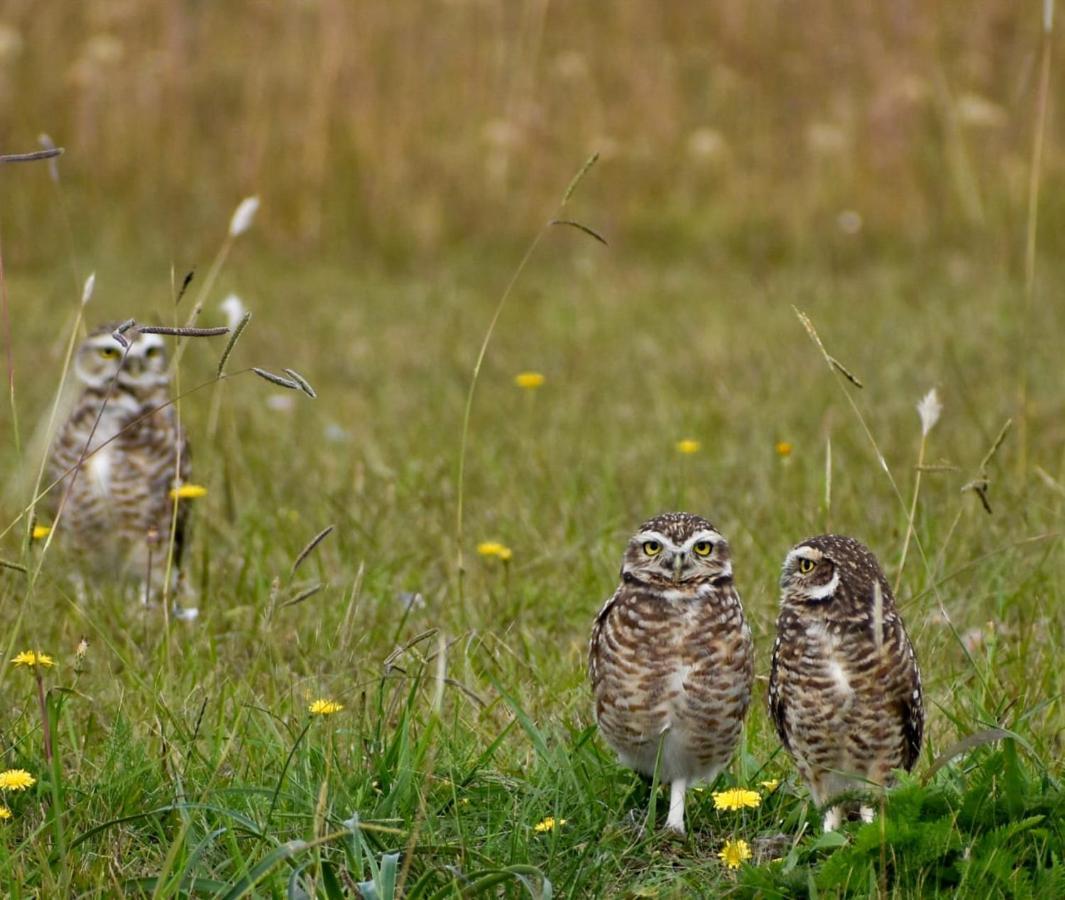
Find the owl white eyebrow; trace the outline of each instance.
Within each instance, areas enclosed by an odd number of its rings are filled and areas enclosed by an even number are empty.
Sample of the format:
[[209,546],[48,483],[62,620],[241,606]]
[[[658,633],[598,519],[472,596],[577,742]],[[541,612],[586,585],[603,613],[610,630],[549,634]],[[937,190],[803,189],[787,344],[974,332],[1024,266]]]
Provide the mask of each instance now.
[[84,343],[88,346],[99,348],[109,348],[113,347],[123,349],[120,343],[110,333],[93,336]]
[[161,348],[165,348],[165,342],[159,337],[155,335],[142,335],[139,340],[133,343],[133,349],[146,350],[154,347]]
[[784,563],[784,568],[786,568],[797,559],[806,559],[816,563],[823,559],[823,554],[815,548],[804,546],[793,548],[786,556]]
[[677,549],[676,544],[663,534],[652,530],[648,530],[636,534],[635,541],[642,543],[649,541],[656,541],[661,544],[664,548]]
[[724,536],[714,530],[708,529],[704,529],[694,534],[689,540],[685,542],[682,549],[688,550],[696,543],[703,541],[708,541],[714,544],[720,543],[725,541]]

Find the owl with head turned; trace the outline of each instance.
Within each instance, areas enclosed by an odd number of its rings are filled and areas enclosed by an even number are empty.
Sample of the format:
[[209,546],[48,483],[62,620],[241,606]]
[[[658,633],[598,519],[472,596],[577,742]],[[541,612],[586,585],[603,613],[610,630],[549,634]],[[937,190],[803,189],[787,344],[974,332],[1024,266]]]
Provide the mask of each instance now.
[[161,336],[130,331],[116,337],[116,323],[94,329],[77,349],[73,369],[83,388],[74,408],[54,439],[49,462],[49,480],[58,482],[47,498],[53,517],[58,516],[55,538],[75,553],[85,568],[96,577],[142,583],[147,593],[161,585],[167,565],[171,532],[174,528],[173,571],[177,573],[185,536],[187,504],[180,504],[175,522],[172,490],[189,478],[189,447],[169,397],[170,379],[165,345]]
[[708,519],[687,513],[667,513],[645,522],[629,540],[623,558],[619,586],[595,619],[590,643],[589,670],[598,730],[624,764],[647,777],[655,774],[671,788],[667,828],[685,833],[685,795],[690,784],[712,781],[729,762],[739,741],[753,683],[753,641],[734,582],[728,541]]
[[[846,805],[832,802],[847,795],[890,785],[894,769],[912,770],[920,753],[924,722],[921,679],[915,654],[883,571],[871,551],[855,539],[839,535],[824,535],[804,540],[787,553],[780,580],[781,600],[768,694],[769,711],[781,741],[791,755],[816,804],[824,809],[824,830],[833,830],[841,824]],[[864,822],[873,819],[872,807],[861,803],[857,809]]]

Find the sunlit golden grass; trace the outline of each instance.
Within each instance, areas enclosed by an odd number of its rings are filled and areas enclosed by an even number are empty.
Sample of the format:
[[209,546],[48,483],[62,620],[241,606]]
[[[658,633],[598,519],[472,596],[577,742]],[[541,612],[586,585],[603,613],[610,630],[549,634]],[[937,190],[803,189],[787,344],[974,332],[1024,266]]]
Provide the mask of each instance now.
[[[643,243],[699,245],[712,235],[732,249],[763,260],[814,243],[845,253],[849,234],[918,237],[939,229],[960,238],[983,234],[990,247],[1022,238],[1041,79],[1039,3],[986,2],[975,8],[857,8],[821,0],[668,4],[518,3],[495,0],[422,4],[402,9],[382,0],[352,5],[335,0],[249,6],[228,0],[197,8],[152,0],[139,3],[9,4],[0,18],[0,101],[5,111],[2,141],[13,149],[33,149],[42,130],[69,151],[60,164],[67,189],[63,205],[98,231],[93,239],[74,229],[75,258],[108,238],[199,262],[216,247],[205,231],[247,193],[262,194],[262,238],[292,254],[311,247],[403,258],[477,237],[523,241],[557,195],[559,174],[597,150],[611,176],[586,189],[605,223]],[[7,223],[38,226],[6,237],[8,257],[52,262],[43,245],[67,246],[69,226],[43,165],[30,184],[5,199]],[[1062,122],[1050,115],[1044,145],[1045,198],[1058,219]],[[1050,67],[1049,96],[1060,96],[1061,67]],[[1020,269],[1025,253],[1020,240],[1012,257]],[[94,215],[112,195],[124,200]]]

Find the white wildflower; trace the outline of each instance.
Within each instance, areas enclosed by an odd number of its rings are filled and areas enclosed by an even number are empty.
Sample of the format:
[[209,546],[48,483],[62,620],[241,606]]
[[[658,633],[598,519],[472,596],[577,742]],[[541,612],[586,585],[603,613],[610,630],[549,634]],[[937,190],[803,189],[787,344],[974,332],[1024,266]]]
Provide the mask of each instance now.
[[927,435],[937,423],[943,408],[935,388],[933,388],[921,399],[916,408],[921,421],[923,435]]
[[230,222],[229,233],[231,237],[236,237],[242,234],[250,228],[260,204],[259,196],[251,196],[243,199],[234,212]]
[[81,302],[84,307],[91,299],[93,294],[95,282],[95,273],[91,273],[87,278],[84,284]]
[[220,305],[220,309],[226,317],[227,325],[231,331],[235,329],[245,315],[246,309],[240,297],[235,294],[231,293],[224,299]]

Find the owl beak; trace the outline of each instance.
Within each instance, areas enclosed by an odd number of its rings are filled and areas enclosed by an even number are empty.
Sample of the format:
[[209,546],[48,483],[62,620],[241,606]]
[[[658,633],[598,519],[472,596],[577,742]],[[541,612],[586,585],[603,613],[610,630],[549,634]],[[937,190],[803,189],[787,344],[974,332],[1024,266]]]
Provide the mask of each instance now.
[[678,552],[673,558],[673,575],[672,579],[674,583],[679,583],[684,563],[684,554]]

